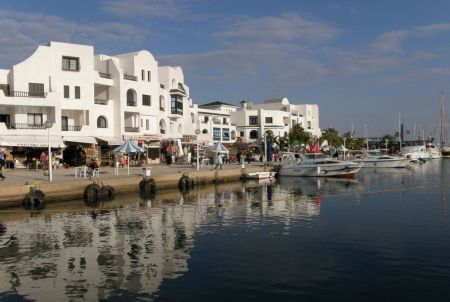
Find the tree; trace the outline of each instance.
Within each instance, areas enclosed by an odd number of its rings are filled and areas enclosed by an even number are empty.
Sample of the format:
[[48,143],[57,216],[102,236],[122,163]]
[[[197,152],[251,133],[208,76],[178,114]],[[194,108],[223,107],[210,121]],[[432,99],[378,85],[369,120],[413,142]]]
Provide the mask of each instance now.
[[297,147],[302,145],[303,144],[305,145],[309,143],[311,139],[311,135],[310,133],[305,131],[299,124],[295,124],[292,128],[288,135],[289,143],[291,147]]
[[286,151],[286,150],[289,145],[289,138],[286,134],[283,136],[277,136],[273,138],[273,143],[278,147],[280,151]]
[[[399,139],[397,139],[393,136],[389,134],[385,134],[382,138],[382,145],[385,145],[386,148],[388,148],[389,144],[394,144],[399,141],[397,140]],[[386,144],[387,141],[387,146]]]
[[320,139],[320,141],[321,143],[326,140],[327,140],[328,144],[332,146],[338,147],[338,146],[342,145],[343,140],[342,139],[339,135],[338,131],[334,128],[326,128]]

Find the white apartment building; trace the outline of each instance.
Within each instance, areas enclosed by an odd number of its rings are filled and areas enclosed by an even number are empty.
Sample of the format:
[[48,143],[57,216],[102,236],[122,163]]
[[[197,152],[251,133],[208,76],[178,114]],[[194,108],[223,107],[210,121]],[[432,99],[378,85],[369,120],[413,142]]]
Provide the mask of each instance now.
[[198,120],[196,121],[198,130],[200,130],[199,139],[202,143],[210,145],[215,142],[230,143],[235,143],[237,136],[236,125],[231,118],[231,113],[236,111],[237,106],[222,102],[217,101],[201,105],[194,105],[194,110]]
[[[52,147],[60,148],[69,143],[76,143],[91,146],[98,143],[103,148],[98,148],[96,153],[108,157],[108,151],[125,139],[134,139],[144,142],[183,138],[183,134],[193,135],[195,130],[192,113],[192,101],[189,96],[189,88],[184,82],[183,70],[179,67],[159,66],[153,55],[146,51],[142,51],[114,56],[95,55],[93,46],[51,42],[46,46],[41,46],[27,59],[13,66],[12,70],[0,70],[0,146],[15,147],[47,147],[47,136],[49,132]],[[55,123],[49,130],[44,127],[47,120]]]
[[296,105],[290,104],[287,98],[268,100],[261,104],[256,104],[246,101],[242,101],[240,109],[231,113],[231,118],[236,124],[236,128],[239,136],[245,141],[255,141],[263,138],[265,133],[275,136],[283,136],[289,132],[295,124],[299,124],[307,131],[316,137],[320,137],[321,133],[319,125],[318,105]]

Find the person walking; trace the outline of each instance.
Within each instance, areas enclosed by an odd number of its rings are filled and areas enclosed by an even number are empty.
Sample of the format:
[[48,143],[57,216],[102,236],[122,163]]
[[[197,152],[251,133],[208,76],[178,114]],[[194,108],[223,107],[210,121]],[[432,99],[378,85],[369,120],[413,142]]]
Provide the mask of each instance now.
[[236,158],[239,165],[241,162],[241,154],[239,150],[236,154]]
[[5,161],[5,156],[3,151],[0,151],[0,178],[2,181],[6,178],[3,174],[3,170],[6,162]]
[[216,160],[216,164],[214,169],[217,169],[219,166],[221,170],[223,167],[223,162],[222,155],[219,153],[217,153]]

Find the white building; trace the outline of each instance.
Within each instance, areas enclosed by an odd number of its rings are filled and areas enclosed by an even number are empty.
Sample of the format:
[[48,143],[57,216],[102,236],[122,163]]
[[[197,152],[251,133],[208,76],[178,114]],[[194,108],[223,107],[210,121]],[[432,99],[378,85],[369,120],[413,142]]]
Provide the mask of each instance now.
[[210,145],[215,142],[230,143],[235,143],[237,135],[236,128],[236,124],[232,121],[231,114],[236,111],[237,106],[222,102],[217,101],[201,105],[194,105],[194,110],[198,117],[197,126],[200,131],[199,140],[203,143]]
[[231,113],[231,118],[236,124],[236,128],[239,136],[245,141],[252,141],[260,139],[267,133],[276,136],[283,136],[289,132],[296,123],[316,137],[320,137],[321,133],[319,125],[318,105],[291,105],[286,97],[281,99],[267,100],[261,104],[255,104],[242,100],[240,109]]
[[125,139],[135,139],[143,142],[182,138],[183,134],[194,134],[195,129],[192,122],[192,101],[189,96],[189,88],[185,83],[182,69],[178,67],[159,66],[153,55],[146,51],[142,51],[114,56],[95,55],[93,46],[51,42],[46,46],[41,46],[26,60],[13,66],[12,70],[0,70],[0,146],[17,147],[47,147],[47,130],[44,121],[51,121],[55,124],[50,130],[52,148],[60,148],[65,144],[76,143],[85,145],[101,144],[94,153],[108,159],[113,145],[119,144]]

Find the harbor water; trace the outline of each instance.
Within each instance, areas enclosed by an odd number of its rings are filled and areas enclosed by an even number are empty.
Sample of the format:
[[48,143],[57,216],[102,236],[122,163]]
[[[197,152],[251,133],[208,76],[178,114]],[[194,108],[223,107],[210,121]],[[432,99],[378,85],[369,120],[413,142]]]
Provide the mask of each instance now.
[[450,222],[447,198],[450,194],[450,160],[442,159],[404,169],[363,169],[354,180],[303,178],[282,178],[272,181],[221,184],[198,189],[183,195],[177,192],[160,192],[152,200],[141,200],[138,195],[118,196],[115,201],[103,204],[97,208],[88,208],[80,201],[50,204],[41,212],[30,212],[24,209],[11,209],[0,211],[0,301],[384,301],[446,301],[450,299]]

